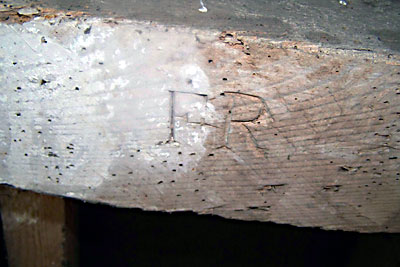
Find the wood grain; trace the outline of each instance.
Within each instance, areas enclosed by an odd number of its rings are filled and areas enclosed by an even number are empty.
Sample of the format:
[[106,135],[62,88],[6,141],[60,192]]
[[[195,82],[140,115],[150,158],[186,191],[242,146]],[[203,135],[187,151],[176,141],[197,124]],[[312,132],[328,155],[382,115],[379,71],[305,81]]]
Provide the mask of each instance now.
[[2,216],[3,228],[7,250],[9,266],[77,266],[77,244],[75,234],[76,217],[74,215],[74,208],[71,203],[67,204],[62,198],[59,198],[11,188],[12,187],[0,186],[0,193],[1,215]]
[[[202,214],[214,214],[234,219],[269,221],[304,226],[365,232],[400,232],[400,127],[400,60],[397,54],[337,48],[324,48],[317,44],[289,41],[278,41],[252,36],[244,36],[239,32],[220,32],[123,21],[82,20],[74,17],[74,28],[68,33],[68,24],[59,23],[69,38],[61,38],[52,31],[45,39],[58,44],[51,49],[67,46],[73,67],[67,60],[62,68],[49,57],[49,64],[44,67],[28,64],[29,69],[8,63],[4,65],[7,74],[5,94],[9,102],[1,104],[0,111],[3,115],[1,156],[3,160],[0,171],[2,181],[19,187],[124,207],[137,207],[148,210],[173,211],[190,210]],[[81,40],[91,35],[101,40],[83,48],[69,44],[71,39]],[[46,45],[38,43],[41,38],[31,38],[30,45],[45,56],[50,53]],[[46,78],[45,82],[18,80],[24,75],[30,76],[32,72]],[[108,56],[99,61],[96,57],[99,50]],[[78,60],[90,58],[97,60],[86,64]],[[115,85],[119,79],[127,79],[124,85]],[[33,37],[22,30],[24,39]],[[117,50],[124,55],[121,59],[115,54]],[[82,33],[91,26],[90,35]]]

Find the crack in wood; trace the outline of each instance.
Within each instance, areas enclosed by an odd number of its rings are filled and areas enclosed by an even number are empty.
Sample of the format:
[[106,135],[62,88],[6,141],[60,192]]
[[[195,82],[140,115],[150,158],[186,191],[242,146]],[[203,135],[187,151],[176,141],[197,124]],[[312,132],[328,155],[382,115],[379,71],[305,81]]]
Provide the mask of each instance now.
[[341,186],[342,188],[342,185],[341,185],[326,185],[322,187],[322,191],[326,192],[329,191],[338,192]]
[[247,206],[249,207],[245,207],[249,210],[254,210],[265,211],[269,211],[271,207],[272,206]]
[[358,171],[358,170],[362,168],[362,166],[354,166],[356,167],[351,166],[343,165],[345,166],[340,166],[338,170],[338,171],[345,172],[350,172],[354,173]]
[[277,184],[268,184],[264,185],[260,188],[257,190],[261,192],[269,191],[273,191],[275,194],[278,187],[279,188],[283,187],[287,185],[286,183],[281,183]]

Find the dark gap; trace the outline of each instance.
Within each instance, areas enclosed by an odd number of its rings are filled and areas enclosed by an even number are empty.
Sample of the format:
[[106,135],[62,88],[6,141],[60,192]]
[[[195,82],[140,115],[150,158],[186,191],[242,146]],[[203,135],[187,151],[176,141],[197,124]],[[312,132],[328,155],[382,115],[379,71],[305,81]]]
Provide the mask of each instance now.
[[206,215],[197,215],[192,212],[178,212],[172,213],[144,211],[137,209],[116,208],[104,205],[83,203],[79,202],[79,214],[80,266],[399,266],[400,260],[400,235],[379,233],[375,234],[362,234],[353,232],[333,231],[327,231],[315,228],[301,228],[288,225],[265,222],[230,220],[218,216]]

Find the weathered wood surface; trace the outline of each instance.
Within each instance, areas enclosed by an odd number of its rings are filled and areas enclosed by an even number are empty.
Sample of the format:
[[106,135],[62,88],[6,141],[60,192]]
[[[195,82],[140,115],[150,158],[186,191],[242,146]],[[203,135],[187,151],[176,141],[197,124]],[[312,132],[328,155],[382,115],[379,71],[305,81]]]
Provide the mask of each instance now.
[[4,235],[6,243],[7,255],[9,266],[36,266],[40,267],[47,266],[77,266],[78,248],[76,238],[76,217],[74,217],[74,207],[70,200],[65,201],[64,199],[11,188],[4,185],[0,187],[0,204]]
[[49,20],[40,19],[22,24],[0,24],[1,77],[2,87],[0,94],[1,181],[18,187],[120,206],[166,211],[191,210],[201,214],[208,213],[236,219],[270,221],[295,225],[370,232],[400,232],[399,120],[400,114],[400,61],[398,55],[346,49],[323,48],[315,44],[291,41],[276,41],[250,36],[242,37],[240,32],[222,32],[112,19],[78,18],[58,16]]

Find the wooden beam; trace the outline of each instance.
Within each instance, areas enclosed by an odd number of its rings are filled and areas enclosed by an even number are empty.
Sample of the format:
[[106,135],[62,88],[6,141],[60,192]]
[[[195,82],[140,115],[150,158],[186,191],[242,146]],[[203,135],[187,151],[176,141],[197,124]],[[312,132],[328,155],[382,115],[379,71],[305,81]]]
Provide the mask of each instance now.
[[[282,38],[235,30],[215,30],[211,27],[197,28],[115,18],[82,17],[80,13],[67,14],[39,8],[24,24],[10,23],[22,21],[9,19],[0,24],[0,53],[5,57],[0,63],[5,89],[0,92],[0,182],[22,188],[124,207],[134,207],[150,210],[171,211],[191,210],[203,215],[209,213],[235,219],[269,221],[305,226],[365,232],[400,232],[400,133],[399,128],[400,108],[400,53],[377,45],[362,47],[353,45],[358,35],[346,34],[352,40],[345,45],[333,36],[318,33],[308,21],[302,27],[312,39]],[[352,8],[337,6],[337,12],[354,12]],[[11,9],[16,17],[20,19],[19,10]],[[267,31],[279,29],[275,22]],[[322,43],[324,39],[334,40],[329,45]],[[205,14],[193,9],[206,21]],[[334,29],[345,29],[333,23]]]
[[75,208],[72,202],[61,198],[21,190],[5,186],[0,186],[0,199],[2,222],[8,257],[9,266],[30,266],[34,267],[53,266],[77,266],[77,243],[75,238],[76,224]]

